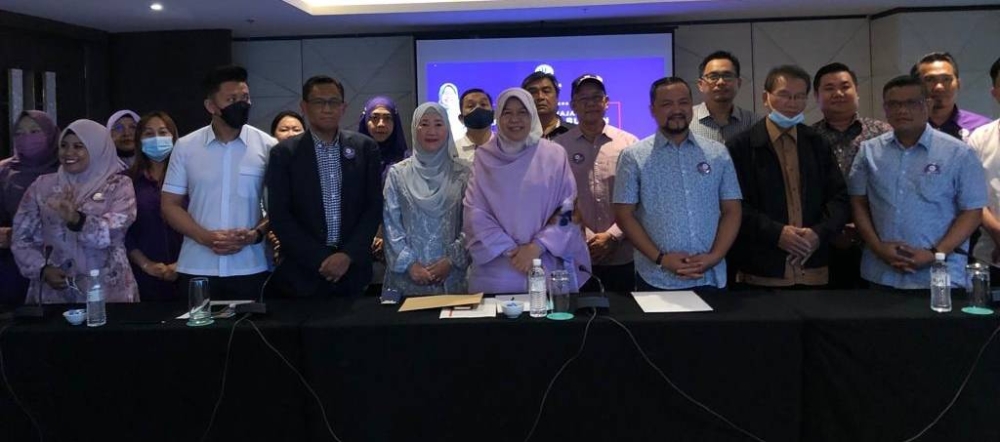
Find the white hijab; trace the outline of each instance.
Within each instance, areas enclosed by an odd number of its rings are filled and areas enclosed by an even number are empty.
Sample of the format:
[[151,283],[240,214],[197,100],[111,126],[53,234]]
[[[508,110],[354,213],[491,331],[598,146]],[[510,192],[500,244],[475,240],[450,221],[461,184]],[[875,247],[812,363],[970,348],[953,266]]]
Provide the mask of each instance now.
[[[542,137],[543,131],[538,113],[531,95],[525,90],[521,88],[509,88],[500,94],[497,101],[497,110],[498,130],[497,134],[499,143],[501,150],[507,153],[516,153],[522,151],[527,146],[532,146],[537,144]],[[510,99],[517,99],[523,104],[530,114],[530,131],[526,138],[522,140],[512,140],[506,136],[504,126],[498,122],[502,117],[503,111]]]
[[[438,103],[428,102],[417,107],[412,118],[411,131],[413,143],[411,166],[404,168],[402,172],[403,185],[409,190],[417,206],[432,217],[443,217],[449,208],[449,196],[453,190],[460,189],[454,174],[454,164],[457,151],[446,109]],[[440,116],[445,127],[447,136],[442,147],[434,152],[427,151],[420,143],[417,131],[421,119],[427,114],[433,112]]]

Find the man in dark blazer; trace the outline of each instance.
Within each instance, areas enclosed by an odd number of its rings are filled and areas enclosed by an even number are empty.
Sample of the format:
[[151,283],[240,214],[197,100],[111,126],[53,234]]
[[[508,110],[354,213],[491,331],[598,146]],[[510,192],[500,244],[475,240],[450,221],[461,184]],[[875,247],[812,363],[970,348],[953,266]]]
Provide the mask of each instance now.
[[843,176],[829,146],[816,132],[802,123],[810,86],[810,76],[799,67],[786,65],[772,69],[765,82],[764,104],[770,111],[770,115],[727,142],[743,195],[743,217],[739,235],[729,256],[736,270],[735,280],[745,285],[769,287],[794,287],[823,286],[829,284],[828,263],[829,241],[839,233],[849,218],[849,201]]
[[280,143],[271,150],[266,176],[268,212],[272,228],[279,242],[283,259],[277,268],[268,292],[289,296],[360,295],[372,278],[370,245],[382,219],[382,194],[379,150],[374,140],[358,133],[338,128],[345,109],[343,86],[330,76],[316,76],[307,80],[303,87],[301,108],[309,123],[309,130]]

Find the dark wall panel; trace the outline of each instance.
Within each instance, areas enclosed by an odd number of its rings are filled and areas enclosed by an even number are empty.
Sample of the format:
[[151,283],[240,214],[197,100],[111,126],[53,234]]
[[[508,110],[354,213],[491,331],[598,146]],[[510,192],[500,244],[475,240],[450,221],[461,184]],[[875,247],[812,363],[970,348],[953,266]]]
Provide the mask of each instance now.
[[146,32],[111,34],[109,52],[111,96],[112,110],[127,108],[142,114],[155,110],[165,111],[175,120],[182,135],[207,124],[210,120],[203,106],[204,97],[201,88],[201,80],[208,71],[217,66],[231,63],[232,37],[230,30],[202,30],[194,31]]
[[[0,11],[0,96],[0,121],[9,123],[9,69],[15,68],[33,72],[56,72],[57,123],[62,127],[79,118],[98,118],[106,114],[109,102],[107,92],[107,57],[108,33],[24,15]],[[9,154],[10,124],[0,124],[0,158]],[[25,103],[25,109],[41,108],[42,103]]]

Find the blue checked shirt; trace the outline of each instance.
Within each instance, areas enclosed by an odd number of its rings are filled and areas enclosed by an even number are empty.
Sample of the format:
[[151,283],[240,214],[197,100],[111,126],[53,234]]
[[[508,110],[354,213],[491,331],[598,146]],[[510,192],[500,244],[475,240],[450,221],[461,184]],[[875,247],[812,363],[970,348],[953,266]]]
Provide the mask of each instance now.
[[[884,242],[903,242],[915,247],[928,249],[936,245],[944,236],[959,213],[966,210],[980,209],[986,205],[987,200],[983,167],[975,153],[969,146],[942,132],[933,129],[928,125],[917,143],[909,148],[904,148],[890,132],[862,143],[852,165],[848,181],[848,191],[851,196],[867,196],[873,225],[880,240]],[[878,284],[904,289],[926,289],[930,282],[929,267],[911,274],[901,273],[877,257],[869,248],[864,248],[860,272],[864,279]],[[952,285],[964,285],[966,257],[953,252],[947,259]],[[959,247],[968,252],[968,240]]]
[[[678,146],[669,142],[661,133],[656,134],[626,148],[619,157],[613,201],[617,204],[637,204],[635,216],[658,249],[664,252],[684,252],[696,254],[709,252],[714,242],[721,214],[720,201],[743,199],[732,161],[725,146],[717,142],[689,133],[689,137]],[[663,269],[636,249],[634,253],[635,267],[642,279],[651,285],[664,289],[681,289],[707,285],[726,287],[726,261],[722,260],[699,280],[684,280]]]
[[313,139],[315,146],[315,152],[322,191],[327,231],[326,246],[336,246],[340,240],[341,214],[341,199],[342,179],[340,138],[338,134],[332,143],[325,143],[313,134]]

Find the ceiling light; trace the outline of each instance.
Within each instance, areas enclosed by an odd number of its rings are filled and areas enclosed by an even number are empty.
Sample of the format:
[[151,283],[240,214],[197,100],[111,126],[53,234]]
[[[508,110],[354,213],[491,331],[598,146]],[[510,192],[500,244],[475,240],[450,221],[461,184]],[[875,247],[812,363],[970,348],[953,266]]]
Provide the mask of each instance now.
[[545,7],[582,7],[615,4],[631,4],[703,1],[725,1],[723,0],[548,0],[542,2],[536,0],[282,0],[312,15],[335,15],[426,12],[446,12],[480,10],[492,10]]
[[150,5],[150,9],[154,11],[162,11],[163,9],[163,5],[160,3],[153,3]]

